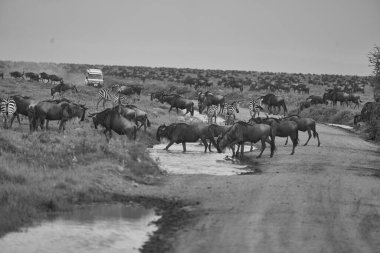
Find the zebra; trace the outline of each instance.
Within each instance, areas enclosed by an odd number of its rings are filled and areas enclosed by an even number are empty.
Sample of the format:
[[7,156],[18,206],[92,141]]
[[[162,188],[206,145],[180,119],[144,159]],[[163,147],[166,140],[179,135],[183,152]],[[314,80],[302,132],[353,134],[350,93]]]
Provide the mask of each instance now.
[[249,103],[249,106],[248,106],[251,118],[254,117],[252,118],[256,117],[256,112],[258,116],[259,117],[260,110],[263,110],[263,108],[261,104],[262,99],[259,99],[255,101],[253,98]]
[[[225,114],[226,121],[226,125],[232,123],[233,123],[236,118],[236,113],[239,113],[239,106],[237,101],[233,101],[232,103],[225,102],[224,104],[224,108],[223,110]],[[233,116],[233,120],[232,118]]]
[[110,100],[113,106],[114,107],[120,103],[120,104],[124,106],[129,104],[128,99],[128,98],[126,95],[118,93],[119,92],[116,93],[110,89],[106,88],[101,88],[98,93],[98,100],[96,109],[97,108],[98,110],[98,106],[101,101],[103,101],[103,108],[105,107],[105,103]]
[[1,109],[0,109],[4,119],[4,128],[8,128],[8,123],[7,125],[8,119],[8,117],[14,115],[12,114],[16,113],[17,108],[16,103],[14,99],[10,97],[6,97],[1,100],[1,106],[0,104]]
[[215,119],[215,125],[216,123],[217,114],[218,108],[220,106],[216,105],[212,105],[208,107],[207,111],[208,123],[212,124],[212,120],[214,116]]

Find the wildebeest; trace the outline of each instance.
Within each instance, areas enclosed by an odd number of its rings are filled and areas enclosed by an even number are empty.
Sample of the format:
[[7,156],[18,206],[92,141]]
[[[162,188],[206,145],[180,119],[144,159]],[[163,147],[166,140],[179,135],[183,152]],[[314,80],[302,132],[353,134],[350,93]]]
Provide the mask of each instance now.
[[141,92],[143,88],[141,85],[131,84],[127,85],[124,85],[117,88],[117,92],[124,95],[129,96],[136,95],[140,96]]
[[298,112],[302,111],[302,110],[310,107],[311,106],[311,102],[309,101],[302,101],[299,106],[299,108]]
[[29,118],[30,129],[32,132],[32,125],[33,115],[30,114],[28,109],[30,105],[31,105],[37,102],[32,98],[27,96],[16,95],[12,96],[12,97],[16,103],[17,108],[10,121],[10,127],[12,127],[13,122],[16,116],[20,126],[21,124],[19,114],[26,116]]
[[25,79],[24,76],[24,72],[22,72],[22,73],[18,71],[13,71],[15,72],[10,72],[10,76],[16,79],[19,78]]
[[76,87],[76,85],[69,83],[65,83],[62,81],[61,83],[52,88],[51,89],[51,94],[54,99],[54,97],[55,93],[59,93],[59,96],[62,96],[63,93],[69,90],[74,91],[72,92],[78,93],[78,91]]
[[239,121],[232,126],[224,135],[218,137],[217,144],[219,148],[218,152],[220,152],[228,146],[234,145],[236,144],[240,144],[241,148],[240,156],[243,156],[244,152],[244,142],[250,142],[255,143],[261,140],[261,151],[257,158],[260,158],[262,154],[266,147],[265,141],[270,137],[271,154],[270,157],[273,157],[274,152],[275,148],[275,134],[272,130],[271,126],[264,124],[259,124],[251,125],[245,122]]
[[27,72],[26,74],[25,72],[25,76],[27,79],[28,77],[30,81],[39,81],[39,79],[40,79],[38,74],[31,72]]
[[[292,141],[293,145],[293,148],[291,154],[292,155],[294,154],[295,148],[298,144],[298,126],[296,122],[288,120],[283,120],[272,118],[254,118],[250,119],[252,120],[259,124],[267,124],[271,126],[275,134],[275,136],[280,137],[290,137]],[[287,139],[285,145],[287,144],[288,138]]]
[[[146,131],[146,128],[151,126],[151,124],[148,118],[148,116],[146,112],[140,109],[133,105],[129,105],[123,106],[118,105],[113,109],[120,111],[121,115],[125,117],[129,120],[134,121],[137,127],[137,129],[140,129],[143,125],[144,127],[144,131]],[[140,123],[141,125],[138,124]]]
[[46,72],[41,72],[40,75],[40,80],[42,80],[42,82],[45,82],[45,79],[48,83],[50,81],[49,76]]
[[198,95],[198,105],[205,104],[203,105],[207,107],[213,105],[218,105],[220,108],[219,114],[223,111],[223,107],[225,102],[225,97],[221,95],[215,95],[208,91],[207,90],[204,94],[204,98],[202,93],[201,91]]
[[301,117],[297,115],[293,115],[284,118],[282,119],[286,119],[291,120],[297,123],[298,129],[299,131],[303,131],[303,132],[307,131],[308,133],[308,139],[304,145],[305,146],[307,145],[311,137],[311,131],[313,131],[313,137],[318,139],[318,146],[320,146],[319,134],[317,133],[316,128],[316,123],[314,119],[308,118],[301,118]]
[[58,103],[52,102],[42,101],[28,108],[33,114],[33,129],[37,131],[38,123],[43,130],[44,128],[44,123],[46,119],[46,131],[48,128],[48,122],[52,120],[60,120],[59,131],[65,130],[65,123],[69,120],[76,117],[83,121],[84,121],[85,113],[86,109],[85,105],[81,105],[73,103],[64,102]]
[[339,91],[335,89],[329,89],[323,96],[323,100],[327,105],[327,100],[331,100],[332,101],[332,105],[336,105],[338,101],[339,101],[341,105],[345,102],[348,107],[349,94],[345,92]]
[[151,101],[153,101],[155,99],[159,100],[160,98],[164,93],[165,92],[161,91],[159,92],[155,92],[151,93]]
[[203,143],[205,147],[205,152],[207,152],[208,144],[206,139],[210,139],[211,143],[216,147],[217,147],[216,143],[212,137],[210,137],[208,129],[208,125],[202,124],[194,124],[190,125],[185,123],[172,123],[174,124],[166,125],[164,124],[158,127],[156,137],[159,142],[162,137],[169,139],[169,144],[165,148],[167,151],[171,145],[176,144],[182,143],[183,148],[183,152],[186,152],[186,142],[197,142],[200,138]]
[[262,100],[262,104],[266,104],[270,113],[272,113],[271,107],[276,107],[278,108],[277,115],[280,111],[282,105],[284,112],[284,116],[287,112],[287,109],[284,98],[277,96],[271,93],[260,97]]
[[63,78],[59,77],[58,76],[53,74],[54,75],[49,75],[49,78],[48,78],[52,84],[57,83],[55,82],[59,83],[63,83]]
[[325,103],[322,96],[312,95],[310,96],[305,100],[308,101],[309,101],[311,105],[320,104],[327,104],[327,100]]
[[358,109],[360,107],[360,103],[362,102],[359,95],[356,95],[350,94],[348,100],[350,102],[354,103],[354,109],[355,109],[357,105]]
[[[125,135],[131,140],[135,140],[137,133],[137,126],[130,121],[126,118],[121,115],[118,110],[108,108],[103,111],[98,113],[90,114],[89,113],[89,117],[92,117],[95,128],[96,130],[99,124],[101,125],[106,129],[102,132],[105,134],[107,141],[112,137],[112,131],[113,131],[120,135]],[[109,139],[107,136],[106,132],[109,132]]]
[[172,108],[176,108],[177,113],[178,113],[178,109],[186,109],[186,111],[185,115],[190,112],[191,116],[195,115],[194,114],[194,103],[192,100],[186,99],[176,94],[171,94],[167,95],[163,94],[160,99],[161,104],[162,103],[166,102],[170,105],[169,114],[172,109]]
[[[209,137],[214,139],[222,135],[229,130],[232,126],[224,126],[216,124],[212,124],[208,126],[209,136]],[[235,155],[234,145],[230,147],[233,151],[233,158]],[[208,146],[209,151],[211,152],[211,140],[210,138],[210,142]]]
[[0,72],[0,75],[1,79],[4,79],[4,73],[2,72]]

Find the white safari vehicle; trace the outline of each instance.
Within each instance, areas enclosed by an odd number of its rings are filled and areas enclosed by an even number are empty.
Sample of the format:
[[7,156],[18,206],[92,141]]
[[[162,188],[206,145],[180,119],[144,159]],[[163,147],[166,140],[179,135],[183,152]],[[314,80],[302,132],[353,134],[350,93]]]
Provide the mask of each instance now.
[[87,69],[86,72],[86,79],[85,81],[86,85],[97,87],[102,87],[104,82],[103,77],[102,71],[99,69]]

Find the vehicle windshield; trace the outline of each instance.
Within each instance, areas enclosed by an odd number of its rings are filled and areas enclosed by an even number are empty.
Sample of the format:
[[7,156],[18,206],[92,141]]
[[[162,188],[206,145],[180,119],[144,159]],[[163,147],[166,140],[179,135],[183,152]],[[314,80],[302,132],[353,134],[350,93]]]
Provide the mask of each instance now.
[[98,74],[88,74],[87,77],[88,75],[88,79],[98,79],[102,80],[103,79],[102,75]]

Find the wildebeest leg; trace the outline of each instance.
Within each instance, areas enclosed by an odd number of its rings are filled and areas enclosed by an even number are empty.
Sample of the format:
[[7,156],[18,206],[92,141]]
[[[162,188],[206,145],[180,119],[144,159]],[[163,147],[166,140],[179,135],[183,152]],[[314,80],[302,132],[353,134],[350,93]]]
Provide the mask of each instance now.
[[244,142],[241,142],[240,145],[240,157],[243,158],[244,152]]
[[319,135],[316,131],[315,126],[314,127],[312,130],[313,130],[313,134],[314,138],[317,137],[318,143],[318,148],[320,145]]
[[[205,147],[205,152],[204,150],[205,154],[207,152],[208,144],[206,139],[205,138],[201,138],[201,140],[203,143]],[[210,137],[210,143],[211,141],[212,137],[211,139]]]
[[168,145],[163,149],[168,150],[169,147],[174,144],[174,141],[171,140]]
[[306,146],[311,138],[312,134],[311,136],[311,129],[309,128],[307,129],[308,135],[308,139],[306,143],[303,145]]
[[171,104],[171,107],[169,109],[169,114],[172,109],[173,107]]
[[286,141],[284,145],[287,145],[288,141],[288,137],[290,136],[287,136]]
[[186,142],[182,142],[183,150],[183,152],[186,152]]
[[48,130],[49,130],[48,123],[49,125],[49,120],[46,120],[46,125],[45,129]]
[[62,119],[60,124],[59,127],[59,132],[61,132],[61,129],[64,133],[65,129],[65,122],[67,121]]
[[267,139],[261,138],[261,150],[260,154],[256,157],[259,158],[260,158],[262,154],[266,147],[265,140]]
[[294,155],[295,148],[297,145],[297,136],[293,135],[292,134],[291,138],[293,145],[292,151],[290,155]]

